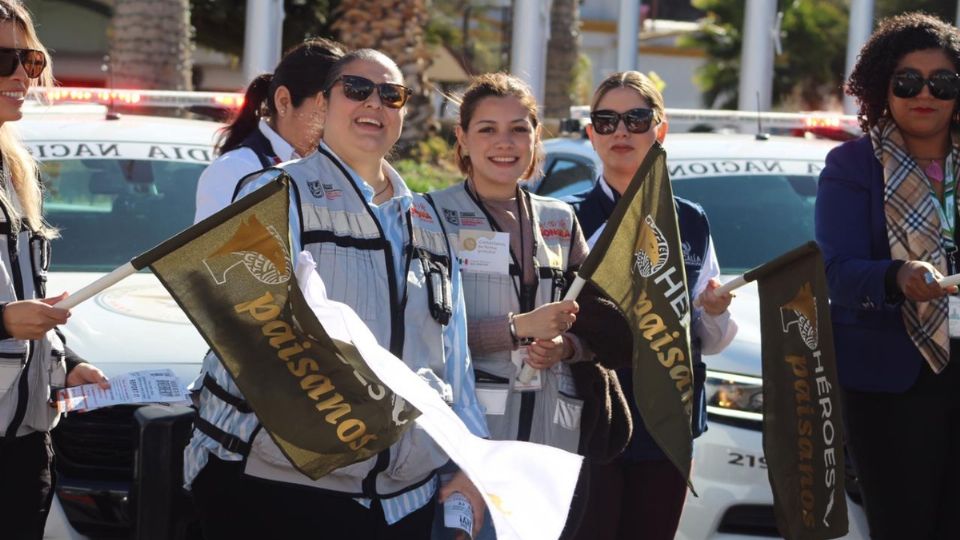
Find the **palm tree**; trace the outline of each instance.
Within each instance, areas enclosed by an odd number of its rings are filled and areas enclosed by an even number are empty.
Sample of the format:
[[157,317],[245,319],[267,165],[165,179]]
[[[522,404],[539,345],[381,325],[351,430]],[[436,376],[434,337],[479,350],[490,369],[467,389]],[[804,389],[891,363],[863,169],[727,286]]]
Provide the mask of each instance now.
[[379,50],[395,61],[403,74],[405,86],[409,87],[413,93],[407,105],[407,114],[399,143],[401,154],[409,150],[428,136],[433,114],[433,109],[425,76],[425,72],[431,61],[425,42],[423,29],[429,20],[428,7],[429,0],[341,0],[334,14],[334,21],[331,27],[338,35],[338,39],[350,48],[371,48]]
[[191,74],[192,70],[192,49],[189,0],[114,0],[114,12],[108,32],[110,47],[110,84],[115,87],[125,88],[192,90]]
[[550,38],[548,42],[545,90],[544,115],[548,117],[566,117],[569,113],[569,108],[573,103],[573,90],[576,82],[575,72],[580,50],[580,35],[579,0],[553,0],[550,22]]

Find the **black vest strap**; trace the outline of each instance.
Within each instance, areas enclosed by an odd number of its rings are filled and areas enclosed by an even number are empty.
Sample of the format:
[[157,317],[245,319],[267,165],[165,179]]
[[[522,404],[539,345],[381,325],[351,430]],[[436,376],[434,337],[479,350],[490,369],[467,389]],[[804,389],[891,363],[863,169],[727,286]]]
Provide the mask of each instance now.
[[240,412],[249,414],[254,412],[247,402],[231,394],[218,384],[215,379],[208,374],[205,374],[202,385],[204,389],[208,390],[214,396],[232,406]]
[[216,441],[228,451],[240,454],[245,456],[249,454],[251,447],[250,443],[222,430],[213,424],[198,415],[194,420],[194,426],[201,432]]
[[281,160],[274,151],[270,142],[262,132],[257,128],[246,137],[238,146],[238,148],[248,148],[256,154],[262,165],[265,168],[271,167]]

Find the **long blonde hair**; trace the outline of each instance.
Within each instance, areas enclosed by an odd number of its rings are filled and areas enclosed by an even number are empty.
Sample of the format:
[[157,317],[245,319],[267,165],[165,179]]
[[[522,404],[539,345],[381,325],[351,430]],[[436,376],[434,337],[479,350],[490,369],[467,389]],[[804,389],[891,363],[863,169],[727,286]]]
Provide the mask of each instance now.
[[[10,172],[7,176],[11,181],[20,203],[20,213],[0,189],[0,198],[14,221],[25,221],[31,230],[48,238],[57,237],[57,230],[44,221],[41,213],[42,199],[42,187],[38,174],[37,162],[25,147],[13,128],[7,121],[0,125],[0,152],[5,170]],[[0,22],[11,22],[17,25],[25,38],[25,46],[42,51],[48,61],[40,79],[28,79],[28,85],[52,86],[53,80],[50,56],[37,37],[31,15],[19,0],[0,0]]]

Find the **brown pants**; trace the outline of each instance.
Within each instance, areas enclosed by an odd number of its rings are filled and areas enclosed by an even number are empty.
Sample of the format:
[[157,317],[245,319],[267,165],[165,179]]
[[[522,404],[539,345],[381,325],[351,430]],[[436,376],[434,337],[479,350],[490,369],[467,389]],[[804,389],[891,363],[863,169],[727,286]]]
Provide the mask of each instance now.
[[674,538],[679,522],[687,490],[682,476],[668,460],[634,462],[630,463],[618,460],[604,466],[591,463],[589,497],[586,503],[586,511],[574,540],[670,540]]

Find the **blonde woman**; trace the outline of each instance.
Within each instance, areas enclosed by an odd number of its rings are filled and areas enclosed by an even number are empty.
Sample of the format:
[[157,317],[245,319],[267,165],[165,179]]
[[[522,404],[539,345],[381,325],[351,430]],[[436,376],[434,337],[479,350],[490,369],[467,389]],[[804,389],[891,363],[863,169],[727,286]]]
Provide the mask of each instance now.
[[18,1],[0,0],[0,158],[2,165],[0,176],[0,245],[2,271],[0,275],[0,443],[0,514],[4,538],[41,539],[53,492],[52,449],[49,432],[57,423],[58,413],[47,404],[52,387],[96,382],[108,386],[101,371],[76,359],[57,335],[55,327],[66,322],[70,312],[52,306],[65,297],[43,298],[46,267],[49,261],[49,241],[57,233],[43,221],[41,214],[41,189],[34,160],[7,124],[22,118],[21,108],[28,88],[38,80],[42,85],[51,83],[48,54],[38,40],[29,14]]

